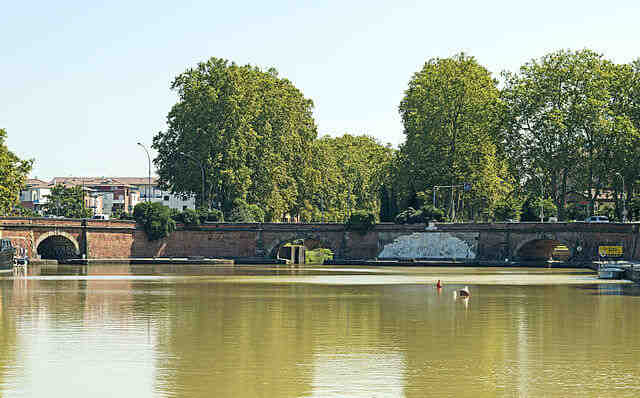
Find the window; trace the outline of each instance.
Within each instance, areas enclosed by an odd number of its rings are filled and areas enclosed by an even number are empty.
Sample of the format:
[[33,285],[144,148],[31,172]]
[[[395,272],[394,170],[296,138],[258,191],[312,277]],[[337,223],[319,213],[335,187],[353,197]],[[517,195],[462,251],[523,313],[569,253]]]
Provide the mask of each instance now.
[[163,199],[165,201],[169,201],[169,196],[167,195],[165,195]]

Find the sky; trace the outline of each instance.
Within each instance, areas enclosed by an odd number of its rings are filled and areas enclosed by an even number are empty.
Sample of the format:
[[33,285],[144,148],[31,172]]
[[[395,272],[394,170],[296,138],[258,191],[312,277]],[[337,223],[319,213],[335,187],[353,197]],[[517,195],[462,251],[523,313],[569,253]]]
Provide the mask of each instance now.
[[626,63],[640,57],[640,4],[637,0],[599,1],[582,0],[496,1],[252,1],[32,1],[13,2],[3,0],[0,15],[0,128],[7,129],[9,149],[22,158],[35,159],[31,177],[48,180],[55,176],[147,176],[148,160],[138,141],[150,148],[154,135],[166,128],[166,116],[178,97],[168,86],[177,75],[212,56],[263,68],[276,67],[281,77],[289,78],[315,105],[314,115],[320,135],[367,134],[397,147],[405,139],[397,107],[413,74],[430,58],[451,56],[464,50],[498,77],[501,71],[516,71],[523,63],[560,49],[593,49],[615,62]]

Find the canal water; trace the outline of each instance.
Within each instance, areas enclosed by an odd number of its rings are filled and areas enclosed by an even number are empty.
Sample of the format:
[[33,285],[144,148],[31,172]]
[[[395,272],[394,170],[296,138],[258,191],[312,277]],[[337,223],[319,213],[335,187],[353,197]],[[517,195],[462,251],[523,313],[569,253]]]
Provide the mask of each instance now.
[[[640,396],[640,287],[628,283],[601,283],[591,271],[541,268],[370,268],[336,267],[291,268],[287,267],[142,267],[115,265],[111,266],[32,268],[27,278],[0,277],[0,397],[368,397],[636,397]],[[455,298],[454,292],[466,285],[472,293],[469,299]],[[438,279],[445,284],[439,291],[434,285]]]

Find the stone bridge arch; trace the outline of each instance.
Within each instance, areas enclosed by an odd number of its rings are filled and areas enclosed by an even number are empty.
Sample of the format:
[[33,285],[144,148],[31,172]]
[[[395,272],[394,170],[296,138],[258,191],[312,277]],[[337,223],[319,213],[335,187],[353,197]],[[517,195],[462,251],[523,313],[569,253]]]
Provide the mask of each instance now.
[[[570,261],[575,258],[579,244],[575,239],[569,239],[568,237],[557,234],[538,234],[540,235],[529,236],[519,241],[512,252],[515,260],[528,261],[537,261],[553,259],[564,261]],[[567,252],[562,251],[562,247],[567,247]]]
[[337,243],[324,234],[309,232],[292,232],[279,235],[278,239],[265,246],[265,251],[270,258],[276,258],[279,251],[284,245],[298,241],[303,241],[303,244],[307,250],[313,250],[319,248],[328,248],[335,254],[339,249]]
[[41,259],[49,259],[62,260],[80,257],[80,246],[76,238],[72,235],[63,231],[49,231],[38,237],[34,246]]

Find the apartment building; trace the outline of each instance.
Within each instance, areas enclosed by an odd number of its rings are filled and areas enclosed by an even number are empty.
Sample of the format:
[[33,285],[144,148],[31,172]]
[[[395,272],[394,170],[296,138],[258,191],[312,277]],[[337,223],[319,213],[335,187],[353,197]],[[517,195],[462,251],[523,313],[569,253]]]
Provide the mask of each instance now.
[[50,184],[53,186],[60,184],[67,186],[82,186],[86,193],[85,198],[85,202],[89,202],[92,206],[88,206],[95,209],[93,214],[104,214],[110,216],[119,213],[131,213],[136,204],[140,202],[140,194],[136,188],[124,182],[112,177],[54,177]]
[[37,179],[28,179],[26,183],[26,187],[20,194],[20,201],[23,207],[31,209],[37,212],[41,212],[44,205],[47,203],[50,192],[50,183],[41,180]]
[[178,195],[171,194],[170,192],[160,189],[158,185],[158,177],[152,177],[150,182],[148,177],[114,177],[114,178],[133,187],[140,193],[140,201],[147,201],[147,199],[151,202],[159,202],[170,208],[182,211],[188,209],[195,209],[195,196],[190,196],[185,199]]

